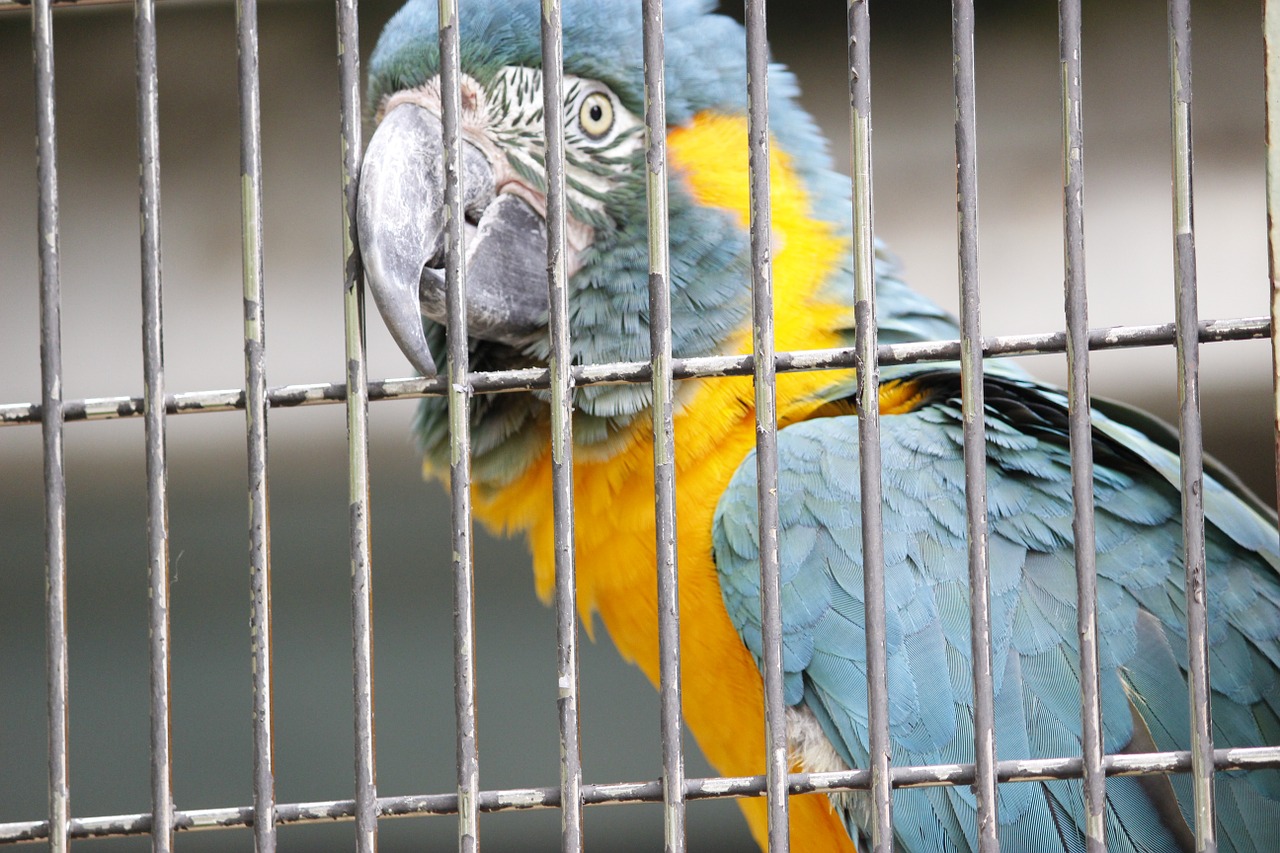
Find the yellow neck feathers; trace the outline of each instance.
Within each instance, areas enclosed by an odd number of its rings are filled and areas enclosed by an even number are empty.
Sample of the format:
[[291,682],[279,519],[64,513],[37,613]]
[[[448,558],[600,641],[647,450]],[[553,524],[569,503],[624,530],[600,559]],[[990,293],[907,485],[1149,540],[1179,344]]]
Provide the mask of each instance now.
[[[734,471],[754,445],[754,395],[750,377],[686,381],[675,419],[678,547],[685,717],[708,759],[724,774],[763,773],[763,706],[760,674],[725,613],[712,556],[712,517],[718,499]],[[594,613],[600,616],[621,653],[657,682],[658,665],[652,436],[648,420],[640,419],[625,444],[606,459],[579,457],[575,465],[576,563],[579,610],[590,632]],[[773,263],[776,344],[779,350],[840,346],[837,329],[850,327],[849,306],[825,302],[819,290],[846,254],[846,244],[829,224],[813,219],[808,196],[785,155],[775,150],[771,155]],[[749,218],[746,119],[705,114],[667,136],[672,174],[700,204],[733,212],[744,229]],[[493,494],[475,494],[476,515],[495,529],[527,532],[539,595],[549,599],[554,583],[550,458],[548,453],[507,487]],[[792,800],[792,838],[798,850],[853,850],[824,795]],[[829,373],[786,374],[778,378],[778,413],[783,422],[800,419],[820,406],[816,392],[839,378]],[[764,838],[764,800],[743,800],[742,805],[757,838]],[[748,352],[752,335],[747,327],[729,345],[731,351]]]

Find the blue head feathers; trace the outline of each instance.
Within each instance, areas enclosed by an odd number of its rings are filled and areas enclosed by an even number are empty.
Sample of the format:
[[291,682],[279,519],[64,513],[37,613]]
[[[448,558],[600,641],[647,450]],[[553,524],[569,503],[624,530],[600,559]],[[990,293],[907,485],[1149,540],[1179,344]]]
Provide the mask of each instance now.
[[[643,154],[638,154],[629,178],[611,189],[604,201],[607,224],[597,228],[570,283],[571,346],[575,363],[638,362],[649,358],[647,274],[648,248]],[[749,238],[733,214],[699,205],[675,174],[669,186],[673,352],[678,357],[716,354],[749,319]],[[703,112],[742,116],[747,112],[746,35],[737,21],[714,13],[712,0],[666,0],[664,10],[666,125],[682,128]],[[562,10],[564,72],[606,84],[634,116],[644,112],[644,69],[640,0],[564,0]],[[787,69],[773,63],[769,75],[770,132],[773,148],[786,154],[809,194],[811,215],[830,224],[838,234],[849,232],[849,180],[833,170],[825,141],[811,117],[799,106],[797,81]],[[462,71],[484,85],[506,66],[541,68],[540,3],[535,0],[463,0],[459,15]],[[437,75],[440,65],[436,0],[410,0],[386,25],[369,63],[369,105],[375,109],[392,93],[423,85]],[[501,482],[515,475],[540,448],[529,422],[545,417],[545,406],[531,396],[505,395],[478,400],[473,410],[476,476]],[[575,443],[598,444],[630,426],[649,404],[648,384],[584,386],[576,394]],[[887,338],[950,337],[950,318],[894,280],[890,263],[878,266],[881,327]],[[545,339],[519,350],[473,340],[472,368],[483,371],[546,362]],[[446,452],[447,421],[439,401],[424,401],[418,426],[425,450],[433,456]],[[851,300],[852,277],[847,266],[825,284]],[[441,361],[444,330],[427,322],[427,339]]]
[[[666,123],[670,126],[684,125],[702,110],[746,114],[745,31],[735,20],[713,12],[715,0],[668,0],[664,5]],[[564,69],[566,73],[606,83],[635,115],[643,115],[643,48],[640,0],[564,0],[562,7]],[[482,82],[502,66],[541,67],[539,0],[461,0],[459,17],[462,69]],[[849,217],[847,180],[832,171],[826,141],[809,115],[798,105],[799,88],[793,74],[775,63],[769,69],[770,130],[777,143],[787,152],[805,152],[794,163],[813,196],[817,213],[839,225]],[[369,61],[368,103],[374,108],[392,92],[420,85],[439,72],[437,0],[410,0],[387,24]]]

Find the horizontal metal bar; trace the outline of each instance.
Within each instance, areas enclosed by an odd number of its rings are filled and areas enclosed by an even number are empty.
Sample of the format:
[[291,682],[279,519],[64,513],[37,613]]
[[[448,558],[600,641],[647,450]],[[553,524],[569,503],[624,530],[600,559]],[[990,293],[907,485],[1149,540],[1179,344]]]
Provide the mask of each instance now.
[[[113,4],[118,5],[132,4],[135,0],[51,0],[49,5],[54,9],[87,6],[93,6]],[[31,0],[0,0],[0,13],[11,11],[29,11],[32,6]]]
[[[1089,349],[1093,351],[1170,345],[1174,339],[1174,323],[1160,325],[1107,327],[1089,331]],[[1065,353],[1066,332],[983,337],[983,357],[1001,357]],[[545,367],[471,373],[470,380],[472,394],[541,390],[550,388],[550,372]],[[66,401],[63,405],[64,421],[94,421],[142,416],[143,397],[119,396]],[[310,383],[269,388],[267,401],[274,408],[344,403],[347,396],[345,383]],[[245,403],[242,389],[182,392],[166,397],[167,414],[243,410]],[[855,367],[856,350],[852,347],[776,353],[778,373],[848,368]],[[752,375],[753,359],[748,355],[673,359],[673,377],[679,379]],[[888,365],[955,360],[960,354],[959,340],[885,345],[878,347],[880,365]],[[650,382],[650,362],[619,362],[600,365],[575,365],[571,370],[575,386]],[[1200,344],[1269,338],[1271,324],[1266,316],[1205,321],[1200,324]],[[445,378],[381,379],[368,383],[369,401],[444,396],[448,387]],[[0,427],[39,424],[41,406],[37,403],[0,403]]]
[[[1106,776],[1168,775],[1191,771],[1190,751],[1108,755],[1102,759]],[[995,774],[999,782],[1025,782],[1082,778],[1083,760],[1078,757],[998,761]],[[973,764],[891,767],[891,783],[894,788],[904,788],[970,785],[975,777]],[[477,805],[481,813],[560,807],[559,785],[535,788],[482,791]],[[663,794],[661,780],[582,785],[583,805],[609,805],[662,802]],[[706,777],[685,779],[685,799],[694,800],[765,796],[764,775],[737,777]],[[378,817],[386,818],[457,814],[457,793],[380,797],[377,801]],[[354,820],[356,808],[354,799],[276,805],[278,825]],[[143,835],[150,831],[150,813],[72,819],[71,838]],[[870,789],[870,770],[852,770],[840,772],[790,774],[788,789],[791,794]],[[252,823],[252,806],[174,812],[175,830],[191,831],[249,827]],[[1280,769],[1280,746],[1215,749],[1214,766],[1217,771]],[[37,841],[47,838],[48,822],[43,820],[0,824],[0,844]]]

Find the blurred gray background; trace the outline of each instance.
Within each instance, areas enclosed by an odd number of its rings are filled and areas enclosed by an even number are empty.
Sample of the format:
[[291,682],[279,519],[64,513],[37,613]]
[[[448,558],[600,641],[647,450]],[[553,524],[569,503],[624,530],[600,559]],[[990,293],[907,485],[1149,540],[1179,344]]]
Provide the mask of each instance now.
[[[148,808],[145,484],[141,420],[68,425],[71,781],[75,816],[141,812]],[[115,6],[55,11],[66,398],[141,394],[135,85],[131,9]],[[170,392],[243,385],[235,19],[231,2],[169,2],[158,9],[166,363]],[[251,803],[244,416],[230,413],[170,418],[174,778],[179,809]],[[277,800],[287,802],[351,797],[352,738],[344,412],[340,406],[274,411],[270,420]],[[260,10],[269,384],[336,381],[343,377],[338,117],[334,6],[309,0],[265,0]],[[1167,39],[1163,2],[1088,2],[1084,22],[1087,251],[1091,325],[1163,323],[1172,320]],[[446,505],[441,488],[422,482],[408,430],[412,401],[370,406],[379,790],[385,794],[441,792],[453,788],[452,651]],[[1062,329],[1059,60],[1053,3],[983,3],[977,30],[984,330],[990,335]],[[949,7],[939,2],[895,2],[872,7],[876,232],[902,256],[909,281],[954,310],[956,298],[953,132]],[[1257,3],[1199,2],[1194,23],[1196,215],[1202,318],[1257,316],[1267,313],[1261,30]],[[557,784],[554,615],[535,601],[525,548],[481,535],[477,544],[480,745],[484,788]],[[45,815],[42,503],[38,427],[0,429],[0,823]],[[33,104],[29,14],[0,6],[0,403],[39,400]],[[582,648],[583,748],[587,781],[647,780],[659,776],[657,696],[601,634]],[[1204,346],[1203,398],[1207,445],[1267,499],[1273,494],[1267,342]],[[793,65],[843,164],[847,157],[844,3],[774,2],[769,16],[776,57]],[[1177,407],[1172,349],[1094,354],[1094,390],[1173,417]],[[587,842],[597,850],[653,850],[662,844],[659,808],[630,805],[587,810]],[[489,850],[556,850],[556,811],[483,816],[482,833]],[[696,850],[751,849],[736,807],[725,801],[689,804],[690,847]],[[451,849],[454,821],[437,817],[382,822],[383,850]],[[349,850],[351,824],[283,828],[281,850]],[[369,322],[370,377],[404,377],[409,369],[377,322]],[[242,850],[252,844],[247,830],[182,835],[183,850]],[[365,57],[396,2],[366,2],[360,13]],[[81,842],[83,851],[146,850],[145,839]],[[1064,360],[1058,355],[1028,361],[1042,378],[1064,381]],[[691,749],[689,775],[710,772]]]

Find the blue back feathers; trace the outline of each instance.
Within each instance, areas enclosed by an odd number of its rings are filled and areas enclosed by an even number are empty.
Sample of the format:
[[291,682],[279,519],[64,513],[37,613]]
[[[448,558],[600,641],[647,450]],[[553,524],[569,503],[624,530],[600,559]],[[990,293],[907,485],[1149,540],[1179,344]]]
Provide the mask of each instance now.
[[[1076,630],[1071,487],[1064,395],[1025,380],[987,377],[989,552],[998,757],[1045,758],[1080,754],[1080,676]],[[918,366],[915,379],[936,390],[919,410],[882,418],[889,709],[894,764],[971,763],[973,735],[962,425],[956,371]],[[1176,457],[1134,430],[1095,411],[1098,607],[1104,747],[1108,752],[1188,749],[1189,724],[1182,537]],[[856,420],[850,417],[818,418],[785,428],[779,436],[780,551],[787,702],[809,707],[847,763],[864,767],[869,747]],[[1207,479],[1206,498],[1211,664],[1216,747],[1280,743],[1280,558],[1275,527],[1230,491]],[[727,607],[749,649],[760,656],[758,557],[754,457],[745,459],[718,505],[714,531],[715,553]],[[1106,782],[1108,842],[1112,851],[1184,850],[1192,811],[1189,778],[1112,778]],[[1080,782],[1072,781],[1000,785],[999,821],[1004,848],[1021,851],[1082,851],[1084,818]],[[976,804],[969,788],[904,789],[894,793],[895,825],[901,847],[909,851],[967,851],[976,846]],[[1218,774],[1220,850],[1262,852],[1280,846],[1280,773]],[[850,829],[858,832],[865,808],[853,794],[845,800]]]

